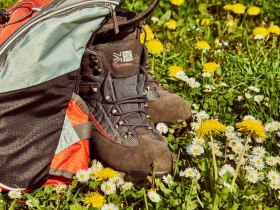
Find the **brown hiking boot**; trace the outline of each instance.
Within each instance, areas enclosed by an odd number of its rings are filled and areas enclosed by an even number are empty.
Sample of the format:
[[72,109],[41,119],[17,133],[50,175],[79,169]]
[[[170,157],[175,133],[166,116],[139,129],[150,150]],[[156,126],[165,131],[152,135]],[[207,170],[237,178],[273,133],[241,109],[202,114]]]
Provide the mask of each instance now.
[[95,43],[109,43],[115,41],[126,40],[130,40],[136,45],[141,45],[143,49],[141,60],[137,65],[140,65],[141,70],[146,73],[145,84],[145,93],[148,99],[147,103],[148,107],[147,112],[151,119],[152,123],[164,122],[168,124],[176,122],[185,121],[192,121],[191,107],[186,100],[167,89],[162,86],[149,71],[149,67],[147,64],[148,55],[148,51],[146,47],[142,44],[140,44],[140,33],[143,30],[142,25],[142,21],[135,22],[128,24],[126,23],[138,15],[134,12],[124,11],[118,11],[116,19],[117,19],[119,24],[124,26],[123,27],[119,34],[115,34],[113,28],[114,24],[110,21],[100,29],[98,37],[95,37]]
[[148,76],[140,64],[144,53],[144,47],[130,35],[123,40],[119,40],[108,43],[99,42],[100,38],[96,37],[95,42],[87,48],[82,60],[81,67],[81,79],[79,87],[79,95],[86,101],[91,113],[90,118],[94,124],[95,128],[92,132],[94,155],[104,163],[116,170],[126,173],[128,176],[145,177],[154,172],[157,177],[172,172],[175,155],[170,150],[168,145],[150,123],[146,113],[145,107],[147,100],[144,91],[145,80]]

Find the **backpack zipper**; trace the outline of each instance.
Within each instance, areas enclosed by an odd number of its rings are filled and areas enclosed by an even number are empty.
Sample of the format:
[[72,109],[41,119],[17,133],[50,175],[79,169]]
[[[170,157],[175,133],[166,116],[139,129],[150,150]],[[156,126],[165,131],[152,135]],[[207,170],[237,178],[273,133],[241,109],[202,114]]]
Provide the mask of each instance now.
[[[112,5],[119,6],[120,6],[123,1],[117,0],[116,1],[110,0],[89,0],[87,1],[74,4],[73,4],[61,9],[55,10],[56,8],[53,9],[56,11],[52,11],[45,15],[43,14],[45,13],[38,14],[39,16],[37,19],[35,15],[35,18],[26,24],[25,24],[11,36],[9,38],[2,46],[0,46],[0,63],[3,58],[1,58],[2,56],[6,54],[5,51],[7,51],[9,46],[15,42],[17,38],[18,38],[22,35],[39,22],[43,21],[52,17],[52,16],[60,14],[72,9],[77,8],[77,9],[82,8],[88,5],[100,6],[101,7],[108,8],[113,18],[115,13],[116,12],[112,9]],[[64,3],[61,3],[58,7],[62,4]]]

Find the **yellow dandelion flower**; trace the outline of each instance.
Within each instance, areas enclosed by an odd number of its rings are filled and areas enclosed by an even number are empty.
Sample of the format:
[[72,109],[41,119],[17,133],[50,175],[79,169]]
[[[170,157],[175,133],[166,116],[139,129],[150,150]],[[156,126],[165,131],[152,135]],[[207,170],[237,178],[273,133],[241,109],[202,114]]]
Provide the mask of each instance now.
[[178,6],[182,5],[184,2],[184,0],[170,0],[171,4]]
[[233,4],[232,7],[232,12],[234,12],[236,14],[244,14],[245,12],[245,8],[246,8],[243,4],[239,3],[235,3],[237,4]]
[[195,46],[196,49],[203,50],[204,49],[205,50],[209,50],[210,48],[209,44],[205,41],[200,41],[196,43]]
[[233,9],[233,5],[228,4],[224,6],[223,9],[224,9],[228,11],[232,11]]
[[219,67],[220,65],[214,62],[209,62],[205,64],[204,64],[203,68],[203,72],[209,73],[213,74]]
[[182,67],[178,66],[174,65],[176,66],[170,66],[169,69],[169,76],[172,77],[176,77],[176,73],[180,71],[183,71]]
[[279,26],[275,25],[272,25],[268,28],[268,32],[271,33],[276,34],[280,34],[280,30]]
[[259,7],[253,6],[251,7],[249,7],[247,13],[248,11],[248,15],[254,16],[259,14],[261,10]]
[[203,19],[201,21],[201,25],[204,26],[209,26],[211,24],[211,20],[208,18]]
[[219,133],[227,131],[226,130],[226,126],[225,126],[218,121],[213,119],[208,119],[203,121],[197,130],[197,132],[198,136],[203,138],[204,137],[208,136],[212,136]]
[[149,53],[154,54],[158,54],[162,52],[163,52],[163,44],[161,43],[162,42],[156,39],[153,39],[149,41],[145,44],[148,49]]
[[168,29],[172,30],[176,29],[177,25],[177,22],[176,21],[171,19],[170,21],[169,19],[169,21],[165,23],[165,25]]
[[264,127],[260,121],[252,119],[247,119],[237,124],[236,127],[237,127],[239,131],[246,133],[256,138],[266,139],[266,136]]
[[154,35],[152,31],[152,30],[149,25],[145,25],[144,24],[143,29],[145,31],[141,32],[140,37],[140,41],[143,45],[145,37],[146,35],[146,41],[150,41],[150,40],[154,39]]
[[253,30],[253,34],[256,40],[257,39],[262,39],[266,37],[267,35],[268,37],[269,31],[264,27],[257,27]]
[[90,192],[86,194],[84,200],[83,198],[83,203],[84,203],[86,207],[92,207],[100,209],[105,203],[105,197],[100,194],[96,192]]
[[117,172],[110,168],[104,168],[100,170],[93,173],[94,176],[99,180],[107,180],[114,177],[119,176],[119,174]]

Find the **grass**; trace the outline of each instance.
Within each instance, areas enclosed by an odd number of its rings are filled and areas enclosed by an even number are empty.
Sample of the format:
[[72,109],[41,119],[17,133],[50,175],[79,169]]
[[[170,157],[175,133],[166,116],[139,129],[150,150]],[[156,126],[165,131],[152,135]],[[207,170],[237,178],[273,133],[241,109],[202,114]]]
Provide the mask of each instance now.
[[[156,23],[152,22],[150,18],[145,22],[152,30],[156,38],[163,43],[163,51],[152,56],[149,61],[157,78],[162,84],[187,100],[193,107],[194,122],[190,125],[183,123],[169,126],[167,133],[163,134],[165,139],[177,155],[177,160],[174,172],[166,181],[150,176],[145,183],[128,187],[121,185],[111,194],[106,196],[100,187],[106,180],[90,180],[86,183],[82,183],[75,179],[71,185],[64,188],[51,186],[28,193],[24,193],[20,199],[11,199],[7,194],[1,193],[0,198],[0,209],[27,209],[26,200],[33,201],[34,209],[69,209],[73,210],[88,209],[94,209],[93,207],[87,208],[85,198],[92,198],[87,192],[99,192],[105,199],[107,203],[112,203],[120,208],[129,209],[243,209],[247,210],[262,209],[279,209],[280,199],[279,154],[280,122],[280,69],[279,34],[275,33],[265,34],[264,38],[252,33],[256,27],[263,26],[267,28],[271,25],[280,25],[279,9],[280,5],[277,1],[239,1],[246,6],[245,14],[238,14],[224,9],[224,5],[234,3],[228,0],[224,1],[210,0],[185,2],[179,6],[172,5],[168,0],[163,0],[152,16],[157,18]],[[208,122],[208,118],[215,119],[225,126],[226,130],[216,133],[216,127],[212,125],[205,130],[214,131],[209,135],[203,135],[203,140],[197,136],[197,129],[201,127],[202,123]],[[124,6],[130,10],[141,11],[147,7],[148,1],[144,6],[142,1],[126,1]],[[210,62],[214,62],[220,66],[208,77],[203,76],[203,67]],[[195,47],[198,41],[205,41],[211,46],[209,50],[203,51]],[[253,16],[249,15],[247,9],[253,5],[258,6],[261,10],[260,14]],[[178,66],[182,69],[175,77],[170,75],[168,69],[172,66]],[[177,28],[173,30],[167,28],[165,24],[171,19],[176,20]],[[0,5],[4,6],[11,5],[13,1],[3,1]],[[241,124],[241,131],[236,127],[238,123],[246,121],[246,125]],[[258,137],[264,133],[264,127],[267,138],[262,140]],[[262,122],[258,127],[253,123]],[[191,150],[196,146],[199,151]],[[95,201],[88,206],[95,206]]]

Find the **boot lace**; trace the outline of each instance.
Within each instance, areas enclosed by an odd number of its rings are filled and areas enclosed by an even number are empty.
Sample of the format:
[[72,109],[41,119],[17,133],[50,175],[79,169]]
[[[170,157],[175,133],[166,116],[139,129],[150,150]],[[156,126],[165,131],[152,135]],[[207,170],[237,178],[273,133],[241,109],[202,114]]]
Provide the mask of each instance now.
[[[36,7],[34,3],[32,2],[21,2],[23,3],[19,3],[10,9],[1,9],[0,12],[0,28],[3,28],[9,25],[11,25],[20,22],[25,19],[31,16],[33,12],[37,12],[40,11],[40,8]],[[9,22],[11,14],[19,8],[25,8],[29,9],[29,12],[25,15],[15,20]],[[27,6],[27,5],[31,5],[31,8]]]
[[[128,104],[137,104],[141,103],[145,104],[145,108],[146,107],[148,106],[146,104],[148,100],[145,95],[141,96],[142,95],[123,98],[119,100],[111,100],[111,98],[106,92],[105,88],[108,83],[111,76],[111,73],[109,69],[106,73],[105,78],[103,84],[103,88],[100,89],[102,93],[103,99],[105,103],[112,105],[110,112],[111,115],[118,116],[120,117],[115,127],[117,130],[120,126],[124,126],[129,127],[128,129],[123,136],[123,138],[128,138],[129,135],[137,135],[136,128],[143,128],[154,129],[146,122],[148,122],[149,116],[144,108],[134,109],[127,111],[123,111],[121,112],[116,109],[121,105]],[[128,117],[134,114],[139,114],[141,117],[143,119],[136,123],[125,123],[125,118],[130,118]],[[100,71],[96,64],[98,61],[98,59],[95,52],[88,49],[87,48],[87,52],[91,55],[93,64],[90,65],[94,66],[93,71],[96,70]],[[84,75],[87,79],[91,80],[94,82],[92,75]],[[126,121],[129,122],[129,120]]]

